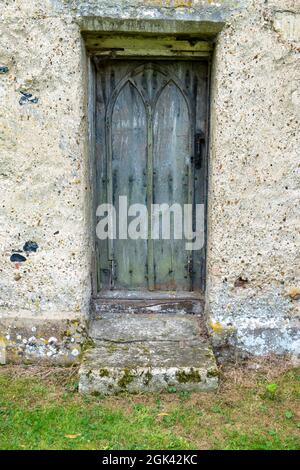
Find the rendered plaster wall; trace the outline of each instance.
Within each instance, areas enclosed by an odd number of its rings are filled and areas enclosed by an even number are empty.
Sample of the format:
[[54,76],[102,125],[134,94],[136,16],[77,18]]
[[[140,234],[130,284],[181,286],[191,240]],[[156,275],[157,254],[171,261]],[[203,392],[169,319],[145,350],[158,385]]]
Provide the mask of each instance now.
[[[33,358],[54,360],[60,362],[78,358],[81,344],[78,331],[69,328],[69,321],[78,322],[87,314],[90,294],[90,271],[89,190],[87,146],[86,111],[85,55],[79,28],[70,16],[62,16],[53,9],[52,1],[6,1],[0,0],[0,66],[7,67],[8,71],[0,74],[0,156],[1,225],[0,240],[0,291],[1,337],[6,346],[6,359],[22,360]],[[17,250],[23,250],[20,254],[26,257],[26,262],[11,262],[11,255]],[[24,243],[32,241],[38,244],[37,252],[23,252]],[[28,99],[22,92],[33,94]]]
[[[210,37],[219,32],[214,60],[210,160],[208,272],[206,307],[214,343],[220,351],[228,344],[242,351],[258,354],[300,352],[299,315],[299,212],[299,187],[297,177],[299,169],[300,68],[299,64],[300,30],[300,0],[102,0],[77,1],[73,0],[0,0],[0,182],[1,204],[0,255],[0,313],[1,317],[0,348],[3,356],[25,358],[76,359],[82,343],[85,337],[80,321],[87,316],[91,291],[90,280],[92,249],[90,166],[88,147],[87,104],[87,62],[81,31],[103,29],[162,32],[197,31]],[[24,252],[24,244],[30,240],[38,244],[36,251]],[[13,254],[25,256],[25,262],[10,261]],[[40,331],[43,320],[47,323],[46,331]],[[70,320],[76,325],[70,335]],[[56,338],[52,331],[58,323]]]
[[233,18],[220,34],[217,44],[214,63],[214,82],[212,104],[211,159],[210,178],[207,311],[210,317],[210,325],[215,344],[223,353],[225,344],[238,346],[238,350],[254,354],[287,353],[300,354],[300,312],[299,197],[300,135],[299,131],[300,109],[300,1],[271,0],[250,2],[247,10]]

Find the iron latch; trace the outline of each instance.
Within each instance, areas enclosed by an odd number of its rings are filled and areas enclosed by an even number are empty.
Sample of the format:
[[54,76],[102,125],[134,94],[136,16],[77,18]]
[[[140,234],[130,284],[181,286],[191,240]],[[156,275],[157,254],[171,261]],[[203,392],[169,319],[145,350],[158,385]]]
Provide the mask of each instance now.
[[195,134],[194,153],[195,157],[194,155],[195,168],[198,169],[202,167],[202,160],[203,148],[205,144],[205,134],[201,131],[200,131]]

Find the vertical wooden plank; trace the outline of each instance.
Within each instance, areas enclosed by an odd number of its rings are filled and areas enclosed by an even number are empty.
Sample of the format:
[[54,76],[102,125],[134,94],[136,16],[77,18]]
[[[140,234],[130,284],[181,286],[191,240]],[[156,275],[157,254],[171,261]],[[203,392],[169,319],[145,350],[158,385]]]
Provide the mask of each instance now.
[[153,291],[155,287],[154,276],[154,246],[152,236],[152,212],[151,208],[153,203],[153,132],[152,109],[148,100],[146,104],[147,106],[147,197],[148,205],[147,203],[148,215],[148,240],[147,247],[148,251],[147,256],[147,267],[148,289]]
[[[128,81],[120,91],[113,108],[111,122],[111,183],[110,188],[112,200],[117,214],[119,214],[119,196],[127,196],[128,207],[136,203],[147,205],[146,177],[147,171],[147,117],[144,103],[136,87]],[[119,239],[114,240],[114,260],[116,269],[115,276],[115,287],[133,289],[146,287],[147,239]],[[129,224],[132,219],[128,218]]]
[[[159,204],[179,204],[181,209],[189,201],[191,161],[191,122],[187,102],[181,90],[173,81],[169,81],[160,94],[157,101],[154,114],[154,169],[155,173],[154,184],[154,203]],[[175,218],[171,217],[171,240],[154,240],[155,289],[180,290],[189,290],[189,279],[187,259],[187,253],[184,239],[175,240],[174,235]],[[183,217],[181,223],[183,228]]]
[[[105,124],[106,128],[106,169],[107,173],[106,182],[106,199],[107,203],[113,206],[113,184],[112,161],[113,157],[112,144],[112,117],[110,113],[106,115],[106,120]],[[112,288],[114,287],[115,276],[114,253],[114,241],[110,236],[107,241],[108,251],[108,260],[109,264],[110,276],[109,287]],[[113,229],[113,227],[110,228]]]
[[[191,87],[193,95],[193,100],[195,104],[195,132],[202,132],[206,137],[206,141],[204,145],[202,145],[202,159],[201,166],[194,169],[195,190],[194,191],[194,204],[202,204],[206,205],[206,194],[207,190],[206,185],[207,163],[208,124],[208,119],[207,96],[208,92],[207,88],[208,80],[208,66],[206,62],[192,62],[190,65],[192,72],[192,80]],[[205,245],[201,250],[193,252],[193,290],[200,290],[204,288],[204,281],[203,277],[205,273],[206,251]]]
[[[107,188],[106,184],[107,178],[106,159],[106,138],[105,115],[107,100],[107,87],[106,78],[107,70],[103,68],[97,70],[96,97],[96,101],[95,105],[96,111],[96,139],[95,146],[96,160],[95,205],[95,213],[98,205],[107,202]],[[97,267],[97,286],[98,290],[109,287],[110,280],[110,269],[108,259],[108,245],[107,240],[103,241],[96,239]]]

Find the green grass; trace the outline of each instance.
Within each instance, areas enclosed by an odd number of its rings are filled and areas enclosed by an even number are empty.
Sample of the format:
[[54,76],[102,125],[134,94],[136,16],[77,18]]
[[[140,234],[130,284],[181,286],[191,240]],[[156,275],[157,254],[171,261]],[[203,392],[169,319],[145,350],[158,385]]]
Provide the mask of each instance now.
[[83,397],[78,394],[76,384],[77,376],[68,369],[48,369],[40,367],[1,367],[0,372],[0,449],[272,449],[300,449],[300,370],[266,365],[257,371],[245,368],[229,368],[224,371],[220,390],[216,393],[197,394],[177,393],[132,396],[128,395],[107,398]]

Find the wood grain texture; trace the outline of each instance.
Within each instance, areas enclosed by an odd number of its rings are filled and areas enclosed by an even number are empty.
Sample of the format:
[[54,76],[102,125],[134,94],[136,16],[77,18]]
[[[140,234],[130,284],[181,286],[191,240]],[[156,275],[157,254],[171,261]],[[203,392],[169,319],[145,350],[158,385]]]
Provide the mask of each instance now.
[[[97,201],[112,203],[118,211],[119,196],[127,196],[129,205],[137,203],[147,205],[150,214],[151,204],[179,204],[182,209],[186,203],[201,203],[205,201],[205,165],[195,168],[193,156],[195,131],[200,131],[205,135],[207,128],[207,63],[182,61],[141,61],[109,60],[102,63],[96,60],[97,70],[97,105],[96,109],[97,133]],[[98,271],[102,289],[189,291],[202,289],[204,250],[189,253],[185,248],[186,241],[174,238],[174,224],[181,222],[172,216],[170,225],[171,239],[164,239],[152,240],[153,220],[149,215],[148,239],[132,240],[97,241],[100,260]]]
[[213,49],[213,45],[208,41],[195,37],[188,40],[183,37],[173,36],[168,36],[144,37],[132,35],[125,36],[111,35],[97,35],[89,33],[83,33],[87,49],[91,53],[96,56],[125,57],[140,57],[147,56],[152,57],[154,56],[168,58],[175,58],[208,57],[211,53]]

